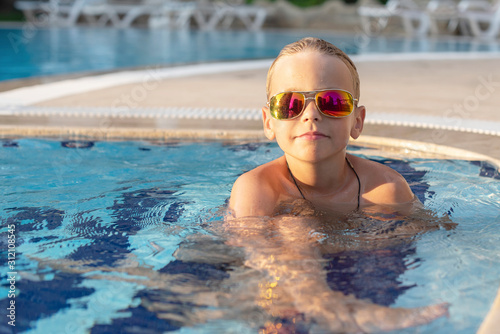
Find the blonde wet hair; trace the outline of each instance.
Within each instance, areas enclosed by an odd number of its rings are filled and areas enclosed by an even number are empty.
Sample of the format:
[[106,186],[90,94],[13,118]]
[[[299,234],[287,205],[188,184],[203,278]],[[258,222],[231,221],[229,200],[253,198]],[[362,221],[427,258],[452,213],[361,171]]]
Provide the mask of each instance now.
[[316,51],[322,54],[334,56],[341,60],[347,67],[351,74],[354,90],[353,94],[355,99],[359,99],[360,95],[360,82],[358,73],[355,65],[346,53],[334,45],[322,39],[311,37],[306,37],[296,42],[289,44],[284,47],[271,65],[267,74],[266,89],[267,96],[269,99],[271,81],[275,65],[280,58],[306,51]]

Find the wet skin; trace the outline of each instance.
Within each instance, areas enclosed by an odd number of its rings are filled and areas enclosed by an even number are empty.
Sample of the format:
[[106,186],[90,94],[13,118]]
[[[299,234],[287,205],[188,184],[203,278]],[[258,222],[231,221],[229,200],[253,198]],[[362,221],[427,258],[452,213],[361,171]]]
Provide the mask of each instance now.
[[[411,244],[417,236],[423,233],[441,228],[450,229],[455,225],[446,219],[436,219],[422,210],[412,218],[392,213],[385,223],[382,215],[378,215],[374,221],[369,211],[349,215],[318,212],[307,201],[297,200],[288,205],[294,212],[266,219],[259,217],[250,217],[226,221],[226,233],[232,236],[230,244],[245,248],[246,258],[245,265],[267,274],[277,297],[267,304],[267,308],[270,313],[276,315],[304,314],[325,330],[336,333],[364,333],[393,330],[424,324],[447,314],[447,303],[411,309],[391,308],[379,305],[331,290],[327,284],[324,255],[349,251],[362,251],[371,252],[382,251],[398,244]],[[388,208],[371,208],[375,213]]]

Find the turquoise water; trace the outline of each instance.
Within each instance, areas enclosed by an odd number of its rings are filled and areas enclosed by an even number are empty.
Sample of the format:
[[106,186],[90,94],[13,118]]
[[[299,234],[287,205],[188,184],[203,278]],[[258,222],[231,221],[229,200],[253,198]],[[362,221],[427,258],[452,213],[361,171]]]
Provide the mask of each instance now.
[[440,38],[428,38],[422,39],[395,37],[369,37],[362,34],[360,29],[349,34],[312,31],[261,31],[257,32],[239,31],[210,31],[95,28],[84,27],[40,29],[34,27],[26,26],[19,29],[0,29],[0,80],[83,72],[108,71],[126,68],[156,65],[166,66],[180,64],[248,59],[274,58],[284,45],[295,41],[303,37],[312,35],[323,38],[335,44],[349,54],[398,53],[419,52],[500,52],[499,41],[477,41],[464,39]]
[[[7,262],[9,225],[15,236],[15,281],[16,321],[15,332],[2,315],[0,332],[59,333],[235,333],[257,333],[270,324],[279,324],[298,333],[313,333],[314,324],[299,313],[293,316],[272,315],[258,303],[258,286],[270,278],[265,270],[258,270],[245,262],[252,250],[233,245],[223,227],[222,210],[229,196],[232,184],[240,173],[282,155],[275,143],[215,142],[79,142],[61,140],[17,139],[0,141],[0,190],[3,194],[0,206],[2,261]],[[474,333],[490,307],[500,281],[500,199],[500,177],[494,167],[486,162],[393,157],[384,152],[352,146],[349,152],[381,162],[398,170],[408,181],[415,193],[434,215],[409,222],[393,216],[367,217],[360,215],[345,218],[358,224],[356,229],[325,233],[322,243],[336,250],[320,255],[325,259],[320,260],[330,288],[389,307],[415,307],[444,302],[450,303],[450,316],[423,326],[402,330],[397,333]],[[434,227],[407,240],[397,234],[386,244],[380,232],[414,225]],[[9,302],[8,268],[2,265],[1,308]],[[360,235],[369,235],[364,248],[334,248]],[[279,258],[281,250],[272,243],[274,236],[269,234],[269,243],[258,246]],[[447,230],[439,221],[448,217],[457,226]],[[332,218],[328,220],[330,230],[338,222]]]

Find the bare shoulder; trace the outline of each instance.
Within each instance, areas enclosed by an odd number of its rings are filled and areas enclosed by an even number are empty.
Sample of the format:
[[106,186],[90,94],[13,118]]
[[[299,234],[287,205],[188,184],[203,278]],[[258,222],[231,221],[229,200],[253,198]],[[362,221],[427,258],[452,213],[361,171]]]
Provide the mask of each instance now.
[[229,205],[229,210],[234,217],[255,216],[268,216],[272,214],[277,204],[280,193],[280,178],[279,176],[282,172],[280,168],[279,158],[256,168],[239,176],[233,185]]
[[410,202],[414,200],[414,195],[403,176],[393,169],[377,162],[350,155],[349,157],[358,173],[362,183],[363,195],[363,200],[369,203],[378,204],[398,204]]

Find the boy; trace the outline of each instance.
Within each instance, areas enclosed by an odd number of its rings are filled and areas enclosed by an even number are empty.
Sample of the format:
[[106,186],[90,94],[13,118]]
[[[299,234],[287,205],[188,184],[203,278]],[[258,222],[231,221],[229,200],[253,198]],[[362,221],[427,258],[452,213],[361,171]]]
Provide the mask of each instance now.
[[[271,140],[276,139],[285,155],[239,176],[233,187],[229,204],[231,219],[226,219],[225,230],[229,243],[245,249],[245,265],[266,274],[258,304],[274,317],[293,317],[297,314],[304,314],[328,332],[354,333],[377,332],[381,330],[392,330],[426,323],[447,314],[447,304],[440,304],[411,309],[391,308],[371,303],[331,289],[327,281],[327,273],[324,267],[325,254],[345,254],[350,251],[367,253],[387,249],[372,235],[359,235],[354,241],[332,233],[328,226],[336,223],[329,215],[317,216],[311,214],[310,206],[297,205],[296,200],[307,200],[313,207],[322,211],[346,212],[373,204],[392,205],[416,202],[415,197],[403,177],[393,170],[380,164],[347,154],[346,150],[350,137],[357,139],[363,128],[365,108],[357,104],[359,97],[359,78],[355,66],[346,54],[328,42],[314,38],[305,38],[284,48],[269,69],[267,80],[268,105],[262,108],[265,135]],[[278,215],[291,202],[293,211],[302,215]],[[389,242],[404,242],[404,238],[381,238]],[[348,222],[343,220],[337,228],[343,228]],[[332,238],[326,242],[321,242],[322,238]]]
[[358,104],[360,93],[359,77],[355,66],[347,55],[335,46],[323,40],[309,37],[285,46],[269,69],[266,86],[268,102],[262,110],[265,136],[271,140],[275,139],[285,155],[239,176],[233,187],[229,205],[230,213],[235,217],[262,216],[273,216],[280,204],[300,198],[307,200],[318,209],[338,211],[348,211],[372,204],[394,204],[411,203],[415,197],[403,177],[395,171],[381,164],[346,154],[346,148],[350,137],[356,140],[362,132],[366,109]]

